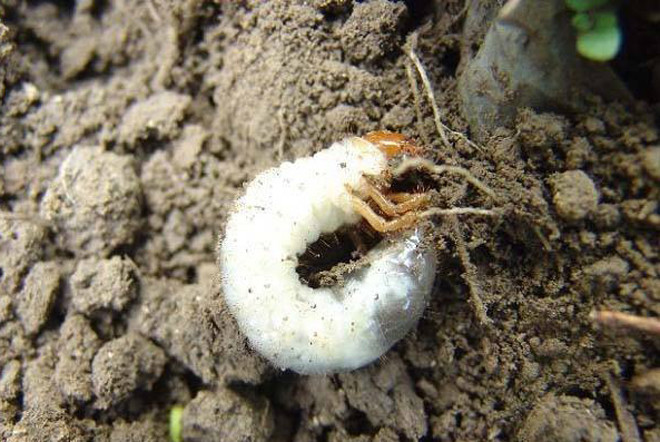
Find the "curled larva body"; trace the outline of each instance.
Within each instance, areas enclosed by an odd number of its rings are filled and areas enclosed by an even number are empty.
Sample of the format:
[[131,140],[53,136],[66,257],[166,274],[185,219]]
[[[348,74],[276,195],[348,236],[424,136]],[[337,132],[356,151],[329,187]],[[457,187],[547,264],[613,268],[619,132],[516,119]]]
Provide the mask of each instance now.
[[346,276],[344,284],[334,287],[312,288],[301,282],[296,270],[299,256],[323,234],[333,232],[344,225],[356,223],[360,220],[351,203],[349,189],[359,192],[365,175],[379,175],[387,168],[387,157],[376,146],[362,138],[350,138],[336,143],[315,155],[265,171],[248,185],[244,196],[239,199],[228,221],[224,238],[219,247],[219,259],[226,303],[252,347],[278,367],[306,374],[345,371],[360,367],[378,358],[415,325],[425,307],[433,284],[436,266],[435,254],[423,244],[424,229],[420,227],[387,237],[367,254],[369,264]]

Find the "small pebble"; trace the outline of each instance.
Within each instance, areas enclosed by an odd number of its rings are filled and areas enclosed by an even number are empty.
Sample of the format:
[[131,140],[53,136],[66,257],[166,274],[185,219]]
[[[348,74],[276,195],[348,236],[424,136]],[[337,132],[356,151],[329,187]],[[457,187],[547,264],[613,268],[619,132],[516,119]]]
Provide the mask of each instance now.
[[135,265],[130,259],[115,256],[110,259],[104,259],[90,258],[79,262],[75,272],[71,277],[70,282],[72,290],[72,304],[75,310],[84,314],[89,315],[102,310],[119,312],[123,310],[127,304],[137,296],[137,269]]
[[573,222],[582,220],[595,211],[598,205],[599,198],[599,194],[592,180],[587,174],[580,170],[574,170],[561,173],[552,177],[550,183],[553,190],[553,201],[558,214],[564,220]]
[[163,350],[144,337],[134,333],[130,333],[104,344],[97,353],[92,362],[92,379],[94,392],[99,399],[97,404],[98,408],[104,409],[117,404],[127,399],[138,390],[149,391],[162,373],[167,358]]
[[72,252],[79,257],[94,256],[107,256],[119,246],[131,243],[141,226],[142,208],[142,195],[140,183],[134,168],[133,157],[119,155],[104,151],[99,147],[76,147],[62,163],[57,178],[50,183],[40,207],[41,216],[53,224],[59,246]]
[[37,333],[47,321],[53,304],[60,286],[60,275],[58,266],[54,263],[41,262],[34,265],[27,277],[25,281],[24,286],[17,298],[16,312],[25,330],[26,334],[33,335]]

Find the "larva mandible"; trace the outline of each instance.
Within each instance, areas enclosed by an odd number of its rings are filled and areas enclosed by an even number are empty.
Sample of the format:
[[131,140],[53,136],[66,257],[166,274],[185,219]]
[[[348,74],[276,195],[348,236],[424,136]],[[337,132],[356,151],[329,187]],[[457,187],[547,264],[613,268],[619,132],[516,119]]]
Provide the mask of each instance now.
[[348,275],[341,286],[314,289],[301,282],[296,270],[299,256],[323,234],[333,232],[342,226],[357,223],[362,217],[355,205],[355,194],[364,195],[365,177],[382,175],[387,169],[389,156],[401,151],[412,152],[401,135],[383,132],[341,140],[312,156],[285,163],[260,174],[247,187],[244,195],[239,198],[227,223],[224,238],[219,246],[219,258],[225,302],[252,346],[277,367],[307,374],[347,371],[366,365],[381,356],[416,324],[426,305],[435,278],[436,260],[434,252],[422,244],[426,229],[418,226],[390,234],[366,255],[369,264]]

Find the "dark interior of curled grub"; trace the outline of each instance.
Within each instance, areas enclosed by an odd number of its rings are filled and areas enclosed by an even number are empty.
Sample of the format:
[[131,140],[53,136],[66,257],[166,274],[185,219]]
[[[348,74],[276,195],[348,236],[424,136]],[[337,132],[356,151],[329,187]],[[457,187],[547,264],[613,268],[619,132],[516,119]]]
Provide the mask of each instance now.
[[[394,178],[390,184],[390,191],[393,192],[416,193],[420,193],[436,187],[436,182],[433,177],[428,174],[425,170],[413,169],[406,172],[402,175]],[[390,162],[389,168],[393,169],[406,159],[403,158],[399,158]]]
[[332,233],[323,235],[316,241],[308,245],[304,253],[298,257],[298,265],[296,269],[301,282],[312,288],[335,286],[342,283],[344,275],[356,269],[360,264],[360,259],[381,240],[382,236],[365,223],[363,222],[349,226],[344,226]]

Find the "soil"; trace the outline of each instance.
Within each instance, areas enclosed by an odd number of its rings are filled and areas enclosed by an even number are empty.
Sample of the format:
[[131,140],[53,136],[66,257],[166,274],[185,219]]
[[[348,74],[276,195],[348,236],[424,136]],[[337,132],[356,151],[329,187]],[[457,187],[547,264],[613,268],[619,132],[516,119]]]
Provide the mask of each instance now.
[[[443,123],[470,136],[457,91],[457,71],[481,43],[489,23],[465,23],[464,1],[410,2],[332,0],[286,1],[155,0],[140,2],[7,0],[0,3],[0,365],[0,441],[159,441],[167,439],[169,412],[176,405],[183,405],[183,436],[186,441],[241,440],[351,441],[448,440],[660,440],[659,336],[600,325],[592,319],[593,310],[610,310],[643,317],[660,316],[660,142],[651,92],[627,107],[592,96],[588,111],[567,116],[520,109],[512,127],[499,128],[478,146],[452,134],[448,147],[437,133],[430,105],[407,55],[413,32],[419,37],[414,49],[430,77]],[[222,301],[214,248],[241,187],[263,169],[315,152],[341,137],[380,129],[398,131],[417,139],[433,162],[465,167],[497,194],[495,202],[457,177],[423,178],[441,206],[493,208],[498,217],[435,218],[434,241],[441,264],[432,300],[417,329],[375,364],[351,373],[305,377],[275,370],[249,349]],[[484,2],[491,14],[500,1]]]

